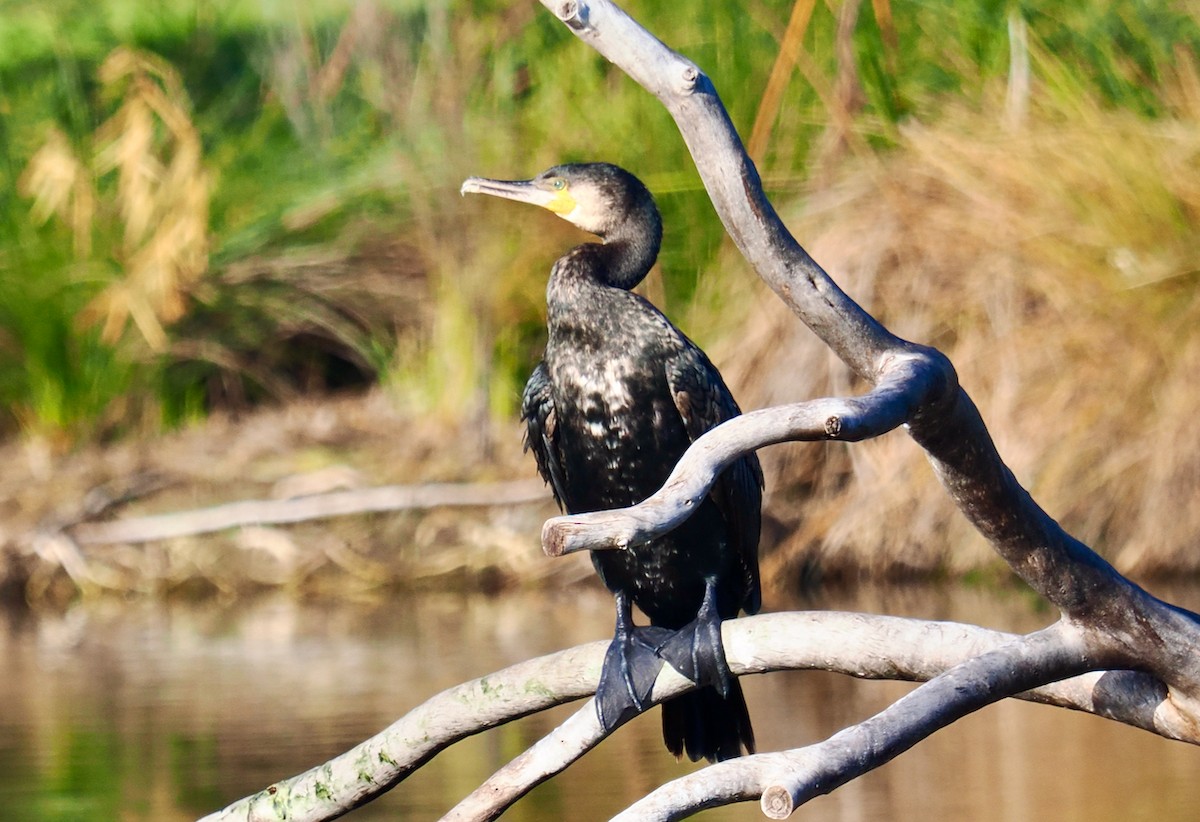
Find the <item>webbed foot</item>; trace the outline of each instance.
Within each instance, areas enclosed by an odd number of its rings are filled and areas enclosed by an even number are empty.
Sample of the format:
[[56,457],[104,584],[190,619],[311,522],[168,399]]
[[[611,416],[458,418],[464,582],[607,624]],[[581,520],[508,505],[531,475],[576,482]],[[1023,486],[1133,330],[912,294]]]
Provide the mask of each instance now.
[[677,631],[673,632],[658,649],[658,655],[683,675],[700,686],[712,686],[726,699],[729,695],[733,677],[726,660],[721,635],[721,619],[717,611],[715,579],[709,579],[706,584],[705,597],[695,620]]
[[617,594],[618,615],[615,635],[606,653],[595,697],[599,722],[609,732],[648,708],[650,693],[664,662],[656,652],[662,643],[669,640],[670,632],[663,628],[634,626],[627,597]]

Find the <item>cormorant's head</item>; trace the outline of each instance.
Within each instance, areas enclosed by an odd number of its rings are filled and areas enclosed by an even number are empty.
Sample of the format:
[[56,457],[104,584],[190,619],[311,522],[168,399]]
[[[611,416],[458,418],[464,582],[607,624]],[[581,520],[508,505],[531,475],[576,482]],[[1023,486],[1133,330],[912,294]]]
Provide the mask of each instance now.
[[462,184],[461,193],[487,194],[543,207],[584,230],[610,241],[641,235],[639,239],[650,240],[656,254],[661,237],[661,221],[652,197],[643,184],[629,172],[609,163],[562,164],[551,168],[531,179],[522,181],[505,181],[474,177],[469,178]]

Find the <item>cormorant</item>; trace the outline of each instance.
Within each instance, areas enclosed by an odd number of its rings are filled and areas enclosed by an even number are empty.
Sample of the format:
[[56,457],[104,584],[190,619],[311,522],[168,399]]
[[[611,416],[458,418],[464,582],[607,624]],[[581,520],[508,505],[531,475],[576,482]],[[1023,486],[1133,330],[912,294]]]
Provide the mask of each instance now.
[[[629,291],[645,277],[658,255],[662,233],[659,211],[645,186],[627,171],[607,163],[557,165],[528,181],[502,181],[470,177],[461,192],[487,194],[544,207],[603,241],[576,246],[553,265],[547,288],[548,341],[544,356],[525,386],[521,413],[527,425],[526,444],[561,507],[571,513],[626,507],[641,501],[660,488],[692,440],[741,411],[708,357],[647,300]],[[703,687],[662,703],[663,740],[673,755],[715,761],[754,751],[753,731],[740,685],[727,668],[720,635],[720,620],[758,611],[761,601],[758,562],[762,472],[753,453],[727,467],[693,515],[669,535],[627,549],[592,552],[593,565],[617,601],[615,638],[605,659],[596,698],[600,722],[609,730],[644,709],[663,659]],[[652,627],[634,627],[630,605],[637,604]]]

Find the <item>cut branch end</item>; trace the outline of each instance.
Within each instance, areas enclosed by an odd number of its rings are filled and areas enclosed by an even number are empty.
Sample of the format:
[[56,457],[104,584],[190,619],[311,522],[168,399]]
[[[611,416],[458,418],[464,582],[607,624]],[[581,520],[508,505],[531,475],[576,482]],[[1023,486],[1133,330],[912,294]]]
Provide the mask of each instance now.
[[616,511],[602,511],[579,515],[554,517],[544,523],[542,531],[543,552],[550,557],[557,557],[586,550],[626,550],[634,541],[628,530],[624,508]]
[[760,805],[763,814],[770,819],[787,819],[794,810],[794,804],[790,792],[784,787],[780,785],[772,785],[765,790],[761,796]]
[[587,6],[575,0],[565,0],[554,10],[556,15],[571,29],[577,32],[587,28]]

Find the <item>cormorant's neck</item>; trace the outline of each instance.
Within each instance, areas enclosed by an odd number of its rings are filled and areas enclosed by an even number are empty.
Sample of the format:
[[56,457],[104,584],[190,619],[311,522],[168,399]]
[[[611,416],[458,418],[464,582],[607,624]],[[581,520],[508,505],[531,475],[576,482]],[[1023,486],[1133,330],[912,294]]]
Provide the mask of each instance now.
[[594,248],[601,264],[596,272],[597,277],[603,284],[627,290],[631,289],[643,280],[656,260],[661,245],[662,231],[661,221],[656,209],[650,207],[621,221],[602,235],[603,244]]

